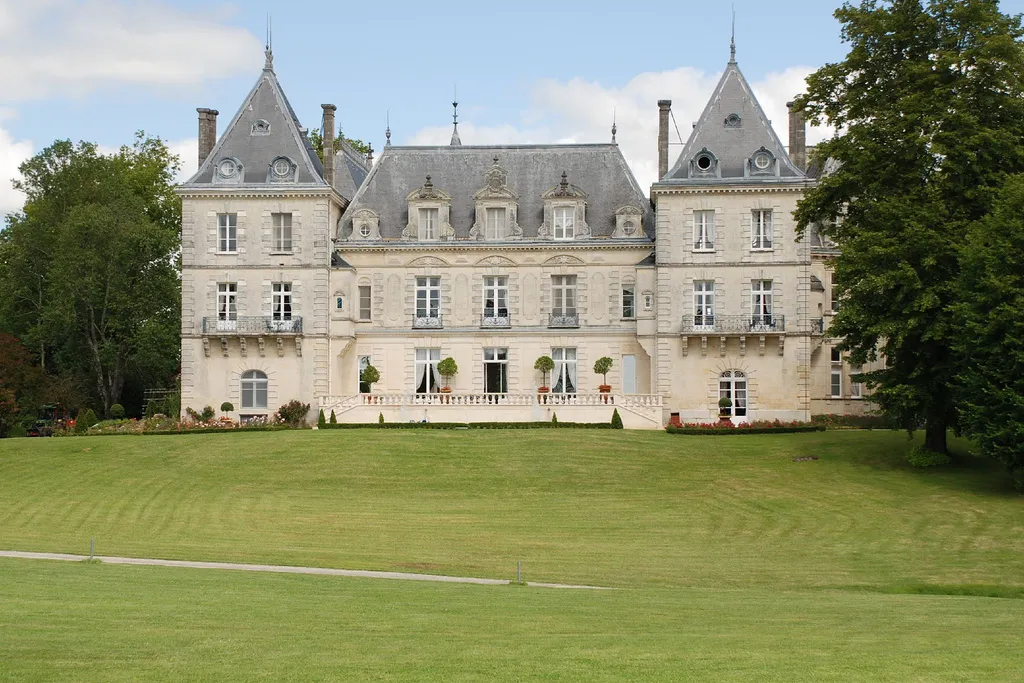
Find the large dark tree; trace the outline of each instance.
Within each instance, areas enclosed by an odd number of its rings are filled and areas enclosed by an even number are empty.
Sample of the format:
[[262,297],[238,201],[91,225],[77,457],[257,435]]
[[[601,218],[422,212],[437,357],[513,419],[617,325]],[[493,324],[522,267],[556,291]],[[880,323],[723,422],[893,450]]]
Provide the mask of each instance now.
[[38,356],[39,363],[52,375],[86,380],[92,394],[105,413],[119,400],[128,377],[163,385],[178,367],[180,288],[177,266],[180,226],[180,203],[170,184],[178,161],[160,140],[138,135],[134,145],[104,156],[92,144],[58,141],[19,167],[23,178],[15,184],[28,195],[23,211],[8,217],[8,226],[0,234],[0,317],[4,330],[20,336]]
[[958,396],[962,427],[967,434],[976,438],[983,452],[1007,465],[1018,488],[1024,490],[1024,176],[1016,176],[1007,182],[991,215],[973,226],[962,261],[961,290],[968,293],[958,308],[964,319],[964,332],[957,350],[964,359]]
[[801,202],[796,215],[801,231],[815,225],[837,242],[842,252],[836,261],[836,281],[844,304],[832,323],[829,335],[841,337],[853,363],[862,364],[882,353],[887,367],[863,376],[880,407],[907,429],[926,424],[926,449],[945,452],[947,429],[957,421],[953,386],[963,361],[954,348],[962,331],[953,306],[964,293],[959,290],[960,256],[971,224],[987,215],[1007,175],[1024,171],[1024,54],[1021,49],[1021,20],[1001,13],[996,0],[866,0],[857,5],[848,3],[835,12],[850,50],[844,62],[824,66],[808,78],[808,93],[797,101],[814,121],[836,127],[838,135],[818,146],[816,154],[833,168]]

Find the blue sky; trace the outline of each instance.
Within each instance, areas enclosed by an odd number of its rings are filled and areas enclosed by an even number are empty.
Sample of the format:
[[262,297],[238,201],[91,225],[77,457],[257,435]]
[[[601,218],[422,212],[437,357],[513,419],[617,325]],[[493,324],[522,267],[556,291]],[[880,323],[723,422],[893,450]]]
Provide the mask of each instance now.
[[[463,143],[607,141],[614,110],[618,119],[619,143],[643,186],[654,180],[657,98],[673,98],[676,121],[684,139],[727,60],[732,3],[695,1],[610,3],[577,1],[482,3],[256,1],[241,3],[156,0],[0,0],[0,212],[16,209],[20,200],[7,183],[21,160],[58,138],[93,140],[110,149],[128,141],[137,128],[162,137],[183,154],[186,170],[194,166],[197,106],[218,108],[222,130],[259,74],[268,12],[272,15],[275,69],[304,126],[319,126],[322,102],[338,104],[338,119],[347,134],[382,147],[388,110],[395,144],[444,143],[450,134],[452,88],[457,83]],[[736,0],[738,61],[785,141],[785,101],[797,93],[806,74],[825,62],[839,60],[845,53],[832,12],[837,3],[818,0]],[[1024,0],[1003,0],[1003,11],[1024,12]]]

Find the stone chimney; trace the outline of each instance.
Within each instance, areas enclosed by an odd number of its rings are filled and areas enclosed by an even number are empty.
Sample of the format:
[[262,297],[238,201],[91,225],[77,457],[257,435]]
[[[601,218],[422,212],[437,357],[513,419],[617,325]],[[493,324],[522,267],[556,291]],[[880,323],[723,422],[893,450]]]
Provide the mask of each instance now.
[[201,167],[212,151],[217,139],[217,118],[219,111],[206,108],[197,108],[198,115],[198,162]]
[[336,106],[332,104],[322,104],[323,114],[323,156],[324,178],[328,185],[334,186],[335,172],[335,155],[334,151],[335,133],[335,118]]
[[802,171],[806,171],[808,162],[806,140],[806,123],[804,111],[794,109],[794,103],[790,102],[786,104],[789,111],[789,155],[795,166]]
[[669,118],[671,110],[671,100],[658,100],[659,114],[658,158],[658,180],[662,179],[667,174],[669,167]]

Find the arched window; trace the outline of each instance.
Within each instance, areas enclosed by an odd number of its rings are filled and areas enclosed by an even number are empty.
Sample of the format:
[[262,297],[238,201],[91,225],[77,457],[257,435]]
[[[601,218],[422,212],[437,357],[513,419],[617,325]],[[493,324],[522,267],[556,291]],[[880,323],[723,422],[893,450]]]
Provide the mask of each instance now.
[[719,384],[720,398],[729,398],[732,402],[731,412],[732,416],[738,418],[747,417],[747,379],[744,373],[740,371],[726,371],[720,375]]
[[242,409],[266,409],[268,406],[268,380],[266,374],[260,371],[254,370],[250,370],[242,374],[241,379],[241,405]]

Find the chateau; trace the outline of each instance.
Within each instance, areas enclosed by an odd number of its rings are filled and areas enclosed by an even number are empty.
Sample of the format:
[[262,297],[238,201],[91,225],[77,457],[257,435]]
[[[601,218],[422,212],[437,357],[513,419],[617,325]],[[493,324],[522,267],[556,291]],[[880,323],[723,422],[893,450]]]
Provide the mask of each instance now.
[[[811,186],[802,114],[791,112],[788,150],[778,138],[733,57],[677,160],[669,167],[669,100],[659,104],[659,180],[647,191],[639,186],[614,140],[597,144],[494,146],[462,145],[456,122],[449,146],[407,147],[388,143],[375,163],[343,141],[335,144],[335,105],[323,104],[324,151],[322,164],[277,80],[270,51],[260,77],[218,140],[216,110],[199,109],[199,170],[177,190],[182,198],[182,406],[195,408],[231,402],[242,420],[268,415],[293,398],[346,422],[403,421],[544,421],[605,422],[617,408],[627,428],[661,428],[677,413],[683,422],[717,420],[720,397],[731,398],[733,420],[808,420],[812,414],[861,412],[860,389],[827,335],[828,318],[838,302],[831,295],[830,260],[836,252],[813,233],[797,239],[793,212],[803,192]],[[605,379],[592,371],[595,359],[611,357],[610,393],[598,393]],[[450,356],[459,366],[455,376],[441,377],[437,363]],[[371,364],[381,376],[373,385],[360,381],[361,371]],[[550,374],[533,369],[540,355],[555,360]]]

